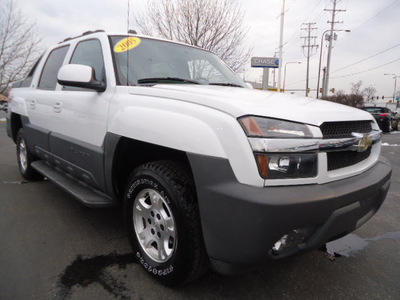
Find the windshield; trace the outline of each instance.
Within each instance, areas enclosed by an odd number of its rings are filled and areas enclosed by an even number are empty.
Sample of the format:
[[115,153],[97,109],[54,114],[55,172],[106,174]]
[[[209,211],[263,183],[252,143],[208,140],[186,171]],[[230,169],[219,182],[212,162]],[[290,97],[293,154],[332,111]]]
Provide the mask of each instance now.
[[158,83],[179,84],[204,84],[245,87],[245,83],[218,57],[212,53],[204,50],[171,42],[162,41],[145,38],[117,36],[111,36],[112,50],[114,55],[116,71],[119,85],[153,85]]
[[371,113],[381,113],[386,112],[384,108],[378,107],[364,107],[364,111],[365,110]]

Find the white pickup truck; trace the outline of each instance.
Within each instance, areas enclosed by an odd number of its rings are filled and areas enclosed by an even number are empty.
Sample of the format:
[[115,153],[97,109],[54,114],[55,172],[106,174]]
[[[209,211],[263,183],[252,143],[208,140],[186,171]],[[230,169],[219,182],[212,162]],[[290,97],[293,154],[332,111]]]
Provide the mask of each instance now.
[[47,51],[24,80],[12,86],[7,117],[7,132],[16,144],[17,159],[22,176],[28,179],[37,179],[44,176],[59,185],[86,205],[96,207],[119,205],[124,209],[128,233],[137,260],[150,274],[166,285],[182,284],[198,277],[209,268],[224,274],[231,274],[259,267],[271,260],[321,247],[327,242],[350,233],[372,217],[384,201],[390,185],[391,167],[388,161],[380,156],[382,134],[373,117],[364,111],[319,100],[251,89],[213,53],[194,47],[170,41],[129,34],[107,34],[101,30],[65,40]]

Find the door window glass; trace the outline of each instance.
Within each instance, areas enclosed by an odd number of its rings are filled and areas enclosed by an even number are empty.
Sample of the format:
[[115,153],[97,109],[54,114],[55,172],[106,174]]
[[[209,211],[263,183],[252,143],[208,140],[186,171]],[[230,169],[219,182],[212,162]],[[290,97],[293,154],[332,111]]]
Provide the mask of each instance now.
[[95,39],[84,41],[79,43],[76,48],[70,62],[72,64],[78,64],[85,65],[89,66],[93,68],[95,72],[95,79],[99,81],[103,81],[104,77],[104,64],[101,46],[100,41]]
[[38,88],[48,90],[55,90],[57,83],[57,76],[58,72],[64,61],[67,52],[70,46],[64,46],[53,50],[50,54],[43,69],[39,83]]

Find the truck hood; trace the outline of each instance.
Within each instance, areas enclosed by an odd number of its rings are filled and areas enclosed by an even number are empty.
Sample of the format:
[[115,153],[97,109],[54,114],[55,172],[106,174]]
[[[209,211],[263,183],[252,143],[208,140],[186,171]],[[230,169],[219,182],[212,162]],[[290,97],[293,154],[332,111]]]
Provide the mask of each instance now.
[[231,115],[236,118],[246,115],[254,115],[289,120],[318,126],[327,121],[371,120],[375,119],[369,113],[355,108],[327,101],[280,93],[242,88],[216,86],[176,84],[160,85],[162,84],[149,87],[144,87],[136,86],[129,89],[129,93],[138,95],[160,97],[193,103],[205,106],[222,111]]

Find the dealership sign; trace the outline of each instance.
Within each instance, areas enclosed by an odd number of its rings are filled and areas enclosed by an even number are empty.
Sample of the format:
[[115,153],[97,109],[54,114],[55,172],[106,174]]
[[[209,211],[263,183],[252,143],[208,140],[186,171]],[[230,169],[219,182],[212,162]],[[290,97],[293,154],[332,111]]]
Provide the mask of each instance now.
[[278,59],[275,57],[252,57],[251,60],[251,67],[273,68],[278,68],[279,66],[279,59]]

